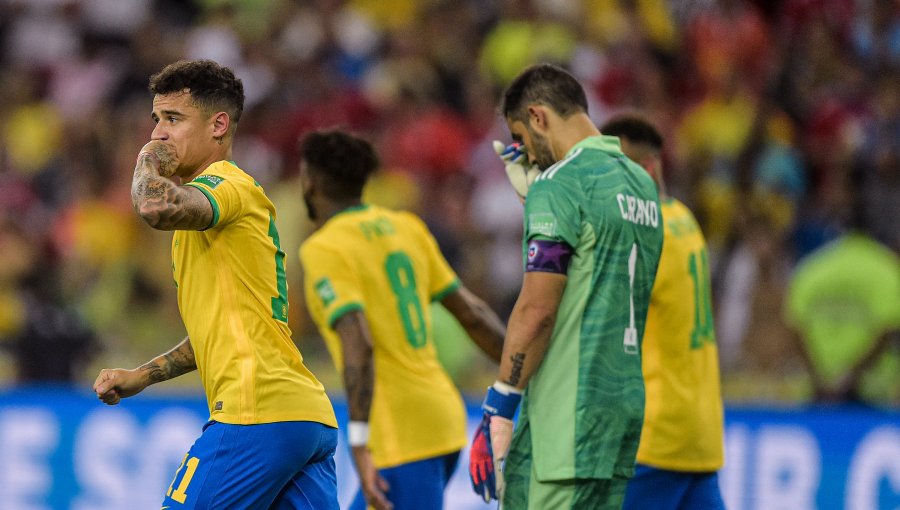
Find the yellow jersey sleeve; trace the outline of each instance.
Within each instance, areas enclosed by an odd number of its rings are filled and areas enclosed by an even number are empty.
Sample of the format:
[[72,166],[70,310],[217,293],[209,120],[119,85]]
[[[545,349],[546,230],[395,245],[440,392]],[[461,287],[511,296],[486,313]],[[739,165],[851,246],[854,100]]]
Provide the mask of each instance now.
[[441,252],[435,239],[422,220],[411,214],[407,214],[410,223],[418,232],[418,238],[422,245],[422,250],[428,260],[429,279],[429,286],[428,291],[431,301],[439,301],[448,294],[458,288],[460,283],[458,278]]
[[360,282],[355,269],[338,251],[316,243],[307,243],[300,250],[301,265],[305,268],[304,283],[308,300],[320,313],[323,323],[332,328],[336,320],[351,310],[359,310],[364,308]]
[[213,217],[209,226],[205,229],[220,228],[226,226],[242,216],[244,212],[241,186],[246,186],[246,184],[210,172],[209,168],[186,185],[200,189],[210,202],[213,212]]

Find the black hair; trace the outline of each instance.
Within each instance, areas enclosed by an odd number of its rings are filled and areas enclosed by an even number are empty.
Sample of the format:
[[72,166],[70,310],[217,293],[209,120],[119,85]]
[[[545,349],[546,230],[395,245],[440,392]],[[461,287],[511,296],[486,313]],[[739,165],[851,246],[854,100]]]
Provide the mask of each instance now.
[[661,152],[663,145],[663,138],[655,126],[649,121],[642,116],[637,114],[623,114],[614,117],[606,122],[600,129],[602,134],[619,137],[627,139],[630,143],[646,145]]
[[150,78],[149,89],[151,93],[163,95],[182,91],[188,89],[193,102],[204,111],[210,114],[219,111],[226,111],[233,123],[239,122],[243,109],[245,96],[242,81],[236,77],[230,68],[222,66],[211,60],[199,60],[189,61],[181,60],[168,65]]
[[533,104],[541,104],[550,107],[558,114],[564,118],[580,112],[587,113],[588,107],[585,93],[579,82],[569,73],[556,65],[543,63],[531,66],[524,70],[509,86],[505,91],[500,110],[505,118],[516,120],[527,121],[526,106]]
[[360,198],[364,187],[369,177],[381,165],[371,142],[340,129],[311,131],[302,140],[300,146],[301,157],[306,163],[310,171],[323,178],[323,193],[329,198],[336,200],[351,200]]

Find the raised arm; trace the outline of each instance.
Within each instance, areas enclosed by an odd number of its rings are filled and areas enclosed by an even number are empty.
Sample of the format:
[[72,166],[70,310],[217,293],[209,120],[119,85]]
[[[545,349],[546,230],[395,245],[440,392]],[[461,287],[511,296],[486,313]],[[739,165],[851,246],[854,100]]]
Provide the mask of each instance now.
[[138,215],[153,228],[160,230],[201,230],[210,226],[213,216],[213,210],[208,198],[198,189],[191,186],[178,186],[169,178],[177,165],[177,159],[172,148],[160,141],[151,141],[142,148],[135,166],[131,191],[133,208]]
[[94,383],[93,388],[99,399],[109,405],[118,404],[121,399],[135,395],[150,385],[170,379],[197,369],[194,353],[189,338],[187,337],[174,348],[139,367],[131,370],[123,369],[102,369]]
[[458,289],[446,295],[441,301],[442,305],[456,318],[466,331],[469,336],[481,350],[495,361],[500,363],[503,347],[503,343],[506,329],[498,316],[486,303],[462,285]]
[[386,510],[392,508],[392,504],[387,500],[385,493],[389,488],[387,483],[378,473],[373,463],[367,446],[368,434],[368,423],[374,389],[374,366],[372,341],[365,315],[361,310],[355,310],[346,313],[335,321],[334,328],[340,338],[343,350],[343,376],[349,411],[350,421],[348,432],[352,455],[355,463],[366,502],[377,510]]

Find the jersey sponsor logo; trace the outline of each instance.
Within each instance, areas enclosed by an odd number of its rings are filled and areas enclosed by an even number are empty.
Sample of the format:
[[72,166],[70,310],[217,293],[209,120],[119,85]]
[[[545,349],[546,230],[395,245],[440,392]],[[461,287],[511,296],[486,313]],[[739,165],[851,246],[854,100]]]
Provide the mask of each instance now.
[[557,227],[557,222],[555,216],[549,213],[537,213],[529,215],[528,230],[530,233],[543,235],[548,237],[552,237],[555,235]]
[[223,401],[216,401],[214,406],[214,410],[217,411],[222,411],[223,409]]
[[624,220],[643,226],[650,226],[657,228],[659,224],[659,214],[657,202],[650,200],[646,200],[622,193],[618,193],[616,197],[621,214]]
[[329,279],[326,276],[315,283],[315,289],[325,307],[329,306],[336,298],[336,294]]
[[207,186],[211,189],[214,189],[226,179],[215,175],[208,174],[200,175],[191,182],[197,183],[201,183]]

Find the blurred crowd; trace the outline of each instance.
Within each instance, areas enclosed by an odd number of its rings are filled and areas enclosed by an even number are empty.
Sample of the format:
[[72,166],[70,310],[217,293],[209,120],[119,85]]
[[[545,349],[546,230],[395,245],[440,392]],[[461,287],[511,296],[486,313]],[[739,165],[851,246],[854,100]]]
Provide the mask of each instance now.
[[[148,77],[175,59],[210,58],[233,68],[245,84],[246,107],[236,138],[234,159],[266,188],[276,205],[290,284],[290,323],[305,358],[329,388],[341,385],[304,309],[296,249],[309,231],[298,185],[297,140],[308,130],[341,125],[371,138],[380,152],[384,167],[366,191],[370,201],[422,214],[462,280],[506,318],[517,294],[522,272],[522,212],[489,141],[509,139],[496,107],[501,89],[528,63],[555,62],[571,70],[588,89],[591,117],[599,124],[618,112],[639,110],[658,125],[664,136],[668,190],[694,210],[709,240],[723,387],[726,400],[799,402],[812,397],[811,385],[784,309],[792,274],[803,258],[855,229],[895,255],[900,249],[900,4],[895,0],[121,0],[0,0],[0,386],[52,380],[89,386],[99,366],[134,367],[176,344],[183,336],[171,274],[169,235],[141,224],[131,209],[129,190],[135,155],[152,131]],[[438,313],[442,356],[463,390],[482,392],[490,365],[458,338],[459,332]],[[900,406],[900,375],[892,373],[875,402]],[[896,342],[887,355],[900,358]]]

